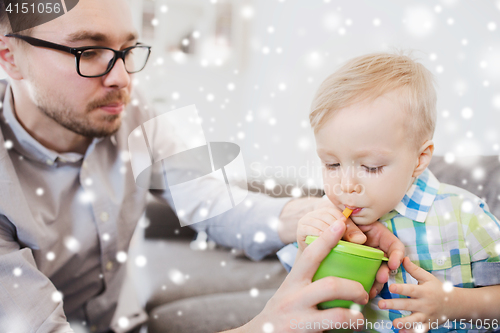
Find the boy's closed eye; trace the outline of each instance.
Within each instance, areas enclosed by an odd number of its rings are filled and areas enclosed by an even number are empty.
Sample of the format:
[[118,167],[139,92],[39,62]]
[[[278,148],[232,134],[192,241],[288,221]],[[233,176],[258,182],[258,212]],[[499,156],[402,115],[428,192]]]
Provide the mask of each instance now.
[[[372,173],[379,173],[383,172],[384,165],[380,166],[374,167],[362,165],[362,167],[366,169],[367,172]],[[330,170],[335,169],[340,166],[340,163],[336,163],[334,164],[325,164],[325,167]]]

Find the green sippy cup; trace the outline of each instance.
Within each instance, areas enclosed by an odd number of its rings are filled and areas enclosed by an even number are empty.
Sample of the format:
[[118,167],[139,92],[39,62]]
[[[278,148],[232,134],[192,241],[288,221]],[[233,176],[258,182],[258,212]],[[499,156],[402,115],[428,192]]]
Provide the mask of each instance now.
[[[376,274],[382,262],[389,260],[384,255],[383,251],[367,246],[348,242],[340,240],[337,245],[331,251],[322,262],[319,267],[312,280],[313,281],[329,276],[344,278],[360,282],[368,294],[375,280]],[[319,309],[324,309],[336,307],[350,308],[355,302],[344,300],[339,300],[325,301],[317,305]],[[319,237],[316,236],[306,236],[306,243],[309,244]]]

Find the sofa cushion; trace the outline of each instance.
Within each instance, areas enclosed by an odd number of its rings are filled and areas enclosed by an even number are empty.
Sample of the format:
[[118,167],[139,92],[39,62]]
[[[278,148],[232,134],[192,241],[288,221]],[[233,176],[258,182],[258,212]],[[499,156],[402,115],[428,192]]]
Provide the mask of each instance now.
[[185,298],[217,293],[242,291],[248,293],[252,288],[263,289],[278,288],[286,276],[286,272],[277,259],[270,259],[254,262],[241,255],[235,255],[227,249],[219,248],[195,251],[189,247],[189,243],[184,240],[149,240],[137,246],[131,256],[144,255],[147,259],[147,264],[143,267],[135,267],[131,273],[136,285],[140,299],[148,312],[153,308],[163,304],[173,302]]
[[194,297],[173,302],[156,308],[151,312],[148,324],[148,333],[208,333],[219,332],[242,326],[254,317],[261,312],[267,302],[277,290],[275,289],[259,290],[258,295],[252,295],[247,291],[208,295]]
[[499,156],[469,156],[457,157],[453,163],[447,163],[442,156],[434,156],[431,161],[429,168],[440,182],[457,186],[463,188],[472,193],[485,200],[489,207],[491,213],[497,217],[500,217],[500,163]]

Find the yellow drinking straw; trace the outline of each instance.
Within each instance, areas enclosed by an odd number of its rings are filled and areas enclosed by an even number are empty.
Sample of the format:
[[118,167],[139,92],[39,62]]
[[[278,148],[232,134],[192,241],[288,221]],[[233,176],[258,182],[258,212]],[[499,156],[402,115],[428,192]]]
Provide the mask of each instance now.
[[349,217],[351,214],[353,210],[350,209],[346,207],[342,213],[346,218],[350,218]]

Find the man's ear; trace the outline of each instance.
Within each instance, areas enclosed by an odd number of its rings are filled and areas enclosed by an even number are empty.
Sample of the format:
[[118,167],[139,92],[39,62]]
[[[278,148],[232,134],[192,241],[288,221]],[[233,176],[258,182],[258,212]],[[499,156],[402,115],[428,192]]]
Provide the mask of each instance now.
[[13,50],[14,45],[12,43],[9,38],[2,35],[0,35],[0,65],[3,69],[11,78],[15,80],[19,80],[24,79],[16,63]]
[[412,175],[412,177],[418,177],[427,168],[431,161],[434,150],[434,145],[432,140],[427,140],[421,147],[419,150],[418,155],[417,162],[416,166]]

